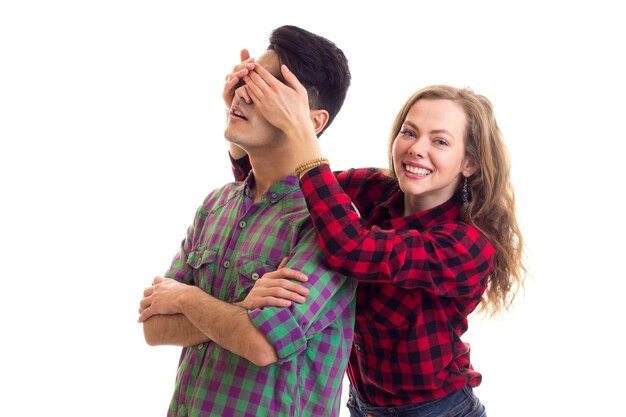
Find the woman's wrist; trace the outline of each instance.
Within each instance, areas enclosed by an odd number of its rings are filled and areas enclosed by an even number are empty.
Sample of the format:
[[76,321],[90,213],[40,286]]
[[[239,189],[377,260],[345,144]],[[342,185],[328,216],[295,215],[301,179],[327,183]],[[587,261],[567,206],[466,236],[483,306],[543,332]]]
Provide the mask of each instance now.
[[300,178],[307,172],[312,169],[324,165],[329,165],[329,160],[323,156],[318,158],[312,159],[296,167],[295,171],[296,175]]
[[323,157],[322,151],[319,144],[319,140],[311,124],[303,123],[295,126],[291,130],[285,133],[289,139],[291,150],[296,166],[298,166],[315,159]]

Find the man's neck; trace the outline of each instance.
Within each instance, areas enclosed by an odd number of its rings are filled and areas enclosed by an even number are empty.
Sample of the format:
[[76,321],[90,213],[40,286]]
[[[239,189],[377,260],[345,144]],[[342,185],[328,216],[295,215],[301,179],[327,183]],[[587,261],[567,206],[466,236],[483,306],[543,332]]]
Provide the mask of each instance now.
[[283,153],[277,151],[270,154],[261,154],[255,153],[249,155],[251,164],[254,174],[255,183],[253,191],[254,195],[254,201],[258,202],[268,189],[272,185],[294,172],[295,166],[293,159]]

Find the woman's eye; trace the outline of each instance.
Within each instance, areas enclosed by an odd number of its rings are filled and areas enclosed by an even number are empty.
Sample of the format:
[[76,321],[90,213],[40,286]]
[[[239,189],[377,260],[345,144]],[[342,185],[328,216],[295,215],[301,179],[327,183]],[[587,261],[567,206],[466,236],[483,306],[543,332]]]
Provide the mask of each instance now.
[[405,130],[401,130],[400,133],[401,135],[415,137],[415,132],[412,131],[407,129],[403,129]]
[[442,139],[435,139],[434,141],[437,145],[444,146],[448,146],[448,145],[447,141],[446,141]]

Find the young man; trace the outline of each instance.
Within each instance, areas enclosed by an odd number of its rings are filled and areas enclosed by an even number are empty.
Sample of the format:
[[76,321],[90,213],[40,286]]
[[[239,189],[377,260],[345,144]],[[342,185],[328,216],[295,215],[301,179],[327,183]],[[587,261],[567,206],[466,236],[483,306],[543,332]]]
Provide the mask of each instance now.
[[[253,171],[244,182],[232,183],[211,192],[199,209],[165,277],[156,277],[140,302],[140,318],[147,343],[151,345],[173,344],[184,346],[168,416],[320,416],[339,415],[342,383],[353,335],[355,282],[331,270],[320,251],[295,171],[296,167],[286,151],[288,144],[284,132],[267,122],[248,98],[240,76],[260,65],[280,79],[280,64],[286,64],[307,88],[311,110],[311,122],[319,135],[329,125],[343,104],[350,82],[350,74],[345,56],[333,43],[324,38],[294,26],[283,26],[271,32],[269,49],[253,63],[249,60],[236,67],[226,83],[225,100],[231,99],[225,137],[249,155]],[[288,261],[282,273],[296,279],[308,278],[301,293],[308,296],[287,307],[259,307],[248,295],[259,278],[270,279],[285,257]]]

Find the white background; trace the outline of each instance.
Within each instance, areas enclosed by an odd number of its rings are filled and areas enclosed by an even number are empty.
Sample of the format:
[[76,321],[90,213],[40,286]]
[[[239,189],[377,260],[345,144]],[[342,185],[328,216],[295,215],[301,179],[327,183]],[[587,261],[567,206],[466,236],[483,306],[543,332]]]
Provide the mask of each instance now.
[[624,145],[625,80],[623,14],[609,1],[578,2],[414,1],[223,2],[109,1],[5,1],[0,6],[0,254],[2,260],[0,370],[2,415],[125,416],[164,416],[172,392],[179,347],[147,347],[135,318],[143,288],[165,271],[206,192],[230,181],[221,93],[224,77],[237,62],[240,48],[247,46],[255,57],[263,52],[272,28],[292,23],[330,38],[342,48],[350,61],[353,82],[342,112],[320,142],[335,169],[386,164],[387,133],[396,112],[413,91],[436,82],[469,87],[491,99],[512,156],[514,182],[532,277],[511,311],[493,320],[472,318],[465,340],[471,344],[474,367],[483,373],[483,384],[476,390],[491,417],[618,414],[624,387],[623,300],[624,289],[623,244]]

